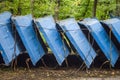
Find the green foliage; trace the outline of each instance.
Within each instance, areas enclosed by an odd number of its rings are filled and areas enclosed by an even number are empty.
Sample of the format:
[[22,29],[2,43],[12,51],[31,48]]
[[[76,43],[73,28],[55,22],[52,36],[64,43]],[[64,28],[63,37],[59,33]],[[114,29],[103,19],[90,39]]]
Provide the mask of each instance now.
[[97,8],[97,18],[101,19],[105,19],[109,18],[109,12],[113,12],[116,8],[115,0],[99,0]]
[[33,15],[36,17],[40,17],[46,15],[54,15],[54,10],[56,3],[55,5],[55,1],[51,0],[53,1],[47,0],[40,0],[42,1],[38,0],[35,0],[33,6]]
[[[58,14],[58,19],[64,19],[68,17],[75,17],[77,20],[82,19],[88,17],[92,17],[93,5],[94,0],[60,0],[60,5],[58,6],[57,0],[4,0],[0,2],[0,12],[7,11],[9,11],[13,13],[13,15],[24,15],[29,14],[31,13],[34,17],[39,18],[37,17],[41,17],[45,15],[53,15]],[[109,14],[110,10],[112,13],[116,8],[116,0],[98,0],[96,15],[97,18],[100,19],[104,19],[109,18]]]

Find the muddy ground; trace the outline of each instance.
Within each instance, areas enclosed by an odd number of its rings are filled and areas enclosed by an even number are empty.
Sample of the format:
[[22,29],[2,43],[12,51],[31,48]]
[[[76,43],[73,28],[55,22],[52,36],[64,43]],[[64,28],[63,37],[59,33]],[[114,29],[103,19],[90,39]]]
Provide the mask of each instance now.
[[97,79],[109,78],[113,79],[111,78],[119,79],[120,77],[120,71],[119,69],[113,70],[115,69],[110,70],[102,69],[103,70],[96,69],[84,70],[77,71],[77,68],[66,68],[50,69],[41,67],[37,68],[33,68],[29,70],[25,68],[19,68],[21,67],[17,68],[14,72],[13,69],[9,68],[0,68],[0,80],[79,80],[83,78],[83,80],[90,78],[92,79],[93,77],[93,80],[96,78]]
[[59,67],[53,55],[48,55],[43,57],[44,63],[47,65],[45,66],[41,60],[37,63],[38,64],[34,67],[30,61],[29,64],[30,69],[28,69],[27,64],[26,66],[25,59],[29,56],[23,57],[23,56],[17,59],[18,61],[18,63],[15,70],[10,66],[6,67],[7,66],[0,65],[0,80],[103,80],[105,79],[110,80],[108,79],[115,80],[119,80],[120,78],[120,60],[117,61],[117,63],[114,68],[110,67],[108,62],[107,64],[103,65],[101,69],[100,68],[103,62],[100,60],[105,60],[98,57],[96,58],[90,68],[91,69],[87,69],[85,65],[81,67],[83,61],[81,61],[80,57],[73,56],[69,56],[67,59],[69,65],[67,68],[65,61],[60,68],[60,65]]

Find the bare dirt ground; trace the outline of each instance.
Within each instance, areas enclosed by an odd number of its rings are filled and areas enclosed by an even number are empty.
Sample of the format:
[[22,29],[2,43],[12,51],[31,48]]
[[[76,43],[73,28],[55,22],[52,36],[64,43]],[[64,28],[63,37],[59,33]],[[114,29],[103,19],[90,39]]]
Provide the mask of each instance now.
[[96,69],[84,70],[76,71],[79,69],[75,68],[67,68],[63,67],[65,68],[50,69],[42,67],[37,68],[33,68],[29,70],[25,68],[21,67],[23,68],[18,67],[20,68],[17,68],[14,72],[13,69],[9,68],[0,68],[0,80],[119,80],[120,78],[120,70],[118,69],[114,69],[110,70],[109,68],[109,70],[105,69],[99,70],[101,69]]
[[[102,69],[100,69],[101,65],[102,65],[100,61],[100,60],[104,60],[98,57],[96,58],[95,62],[91,65],[90,69],[81,68],[80,67],[82,62],[84,61],[80,61],[79,57],[74,56],[70,56],[68,57],[68,61],[69,67],[66,66],[65,62],[63,62],[63,65],[61,67],[57,66],[56,68],[56,65],[58,65],[54,57],[50,55],[48,55],[43,58],[47,67],[44,67],[43,62],[42,64],[41,59],[36,66],[36,67],[31,64],[33,63],[29,62],[30,68],[31,69],[28,69],[25,63],[25,60],[29,57],[24,56],[18,57],[18,62],[17,66],[15,70],[12,70],[14,69],[10,67],[12,66],[7,67],[0,65],[0,80],[120,80],[120,60],[118,60],[117,65],[116,63],[115,67],[110,69],[109,64],[105,64]],[[79,69],[80,68],[80,71]]]

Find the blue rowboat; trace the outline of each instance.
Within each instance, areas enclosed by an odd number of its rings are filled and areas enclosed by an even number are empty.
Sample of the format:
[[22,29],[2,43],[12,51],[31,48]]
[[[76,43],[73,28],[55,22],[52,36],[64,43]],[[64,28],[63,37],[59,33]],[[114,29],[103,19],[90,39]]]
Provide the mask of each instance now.
[[67,47],[64,43],[64,41],[62,41],[62,39],[60,35],[57,30],[55,21],[54,20],[52,16],[45,16],[47,17],[37,19],[36,21],[35,19],[35,22],[40,32],[42,32],[43,35],[47,43],[55,56],[56,59],[59,65],[62,65],[63,62],[70,52],[69,51]]
[[98,45],[101,49],[106,57],[110,62],[110,63],[112,66],[113,68],[118,59],[119,55],[118,51],[116,47],[110,39],[103,27],[97,19],[85,19],[84,21],[78,22],[81,24],[85,26],[83,27],[86,27],[89,31],[97,43]]
[[9,65],[13,59],[16,59],[14,58],[20,54],[20,47],[19,49],[18,45],[15,45],[15,42],[16,44],[15,39],[13,34],[11,22],[11,18],[12,14],[9,12],[4,12],[0,14],[0,48],[3,59],[6,65]]
[[68,18],[70,19],[63,20],[59,22],[59,24],[62,29],[68,38],[69,40],[72,44],[76,50],[77,52],[80,56],[87,66],[89,69],[91,64],[92,63],[96,56],[96,53],[93,49],[89,42],[88,42],[86,37],[85,36],[77,23],[74,18]]
[[24,15],[26,16],[22,16],[12,17],[12,19],[16,27],[18,33],[27,51],[30,57],[33,64],[33,65],[37,65],[35,64],[42,58],[45,53],[41,45],[41,44],[38,39],[34,30],[33,25],[32,15]]

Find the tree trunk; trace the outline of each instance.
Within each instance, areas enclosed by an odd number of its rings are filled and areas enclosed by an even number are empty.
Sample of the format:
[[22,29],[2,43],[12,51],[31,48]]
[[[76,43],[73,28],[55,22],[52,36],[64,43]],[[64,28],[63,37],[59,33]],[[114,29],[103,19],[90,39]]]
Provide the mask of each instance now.
[[96,13],[97,5],[98,0],[94,0],[93,11],[93,17],[96,17]]
[[31,10],[31,14],[33,15],[34,18],[33,9],[34,11],[34,0],[31,0],[30,6]]
[[18,7],[18,11],[17,15],[21,15],[21,0],[19,0]]
[[87,13],[90,1],[91,0],[88,0],[85,10],[83,14],[83,17],[85,17],[86,13]]
[[59,13],[60,1],[61,0],[56,0],[57,7],[56,5],[55,10],[55,20],[58,20]]
[[116,0],[116,16],[120,16],[120,0]]

